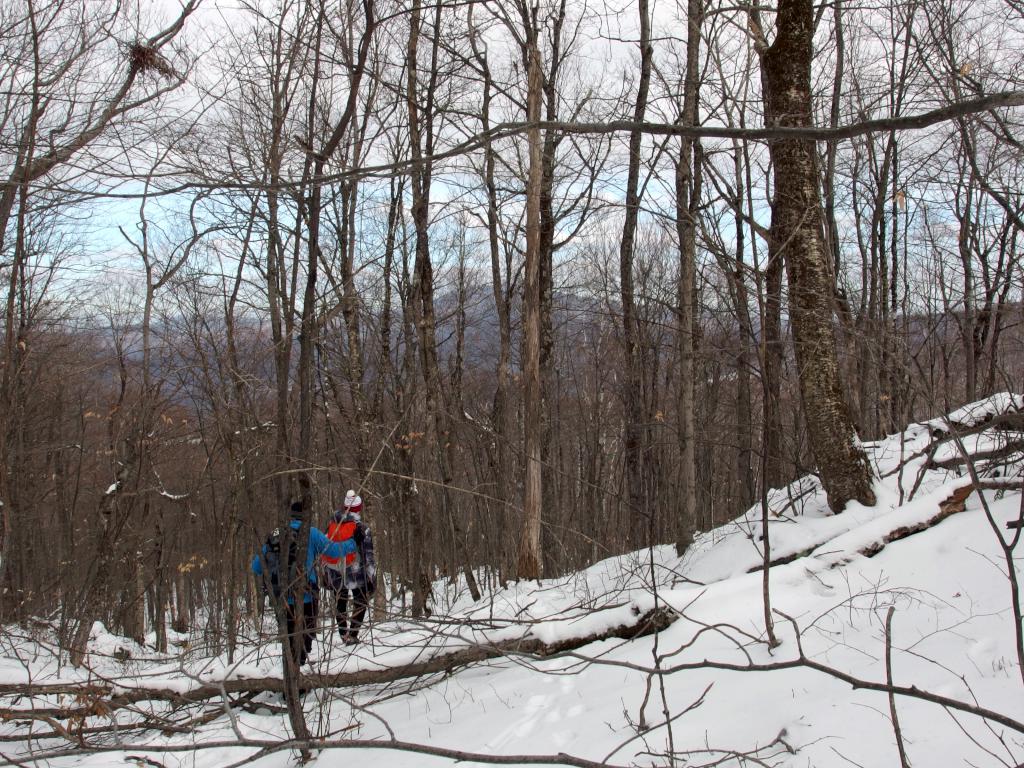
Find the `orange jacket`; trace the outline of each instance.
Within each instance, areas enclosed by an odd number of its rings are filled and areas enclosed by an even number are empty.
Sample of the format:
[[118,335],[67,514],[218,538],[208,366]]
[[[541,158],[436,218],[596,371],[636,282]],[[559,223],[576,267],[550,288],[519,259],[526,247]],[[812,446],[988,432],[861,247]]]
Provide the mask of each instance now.
[[[340,522],[332,520],[328,526],[326,534],[328,539],[333,542],[341,542],[352,539],[355,533],[357,522],[349,519],[344,519]],[[325,565],[341,570],[340,565],[341,557],[331,557],[323,556],[321,558]],[[345,555],[345,565],[348,566],[354,564],[357,554],[354,550]]]

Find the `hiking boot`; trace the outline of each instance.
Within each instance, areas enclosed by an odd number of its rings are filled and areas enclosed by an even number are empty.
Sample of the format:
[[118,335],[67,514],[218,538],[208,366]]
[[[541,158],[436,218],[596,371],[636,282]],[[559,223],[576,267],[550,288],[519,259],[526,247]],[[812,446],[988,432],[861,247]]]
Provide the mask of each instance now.
[[343,643],[348,646],[356,645],[358,643],[358,639],[356,635],[352,634],[347,634],[343,636]]

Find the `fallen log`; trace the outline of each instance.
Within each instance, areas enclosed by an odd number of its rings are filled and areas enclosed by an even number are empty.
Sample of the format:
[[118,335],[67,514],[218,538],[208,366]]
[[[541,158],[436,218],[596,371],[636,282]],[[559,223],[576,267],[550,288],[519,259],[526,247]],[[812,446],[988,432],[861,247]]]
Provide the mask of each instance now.
[[884,536],[881,541],[872,544],[860,550],[860,554],[870,558],[882,551],[886,545],[928,529],[951,516],[965,510],[967,498],[977,489],[974,484],[968,484],[957,489],[939,504],[939,512],[925,520],[915,524],[894,529]]
[[966,501],[973,492],[981,490],[1021,490],[1021,482],[1014,480],[1001,481],[997,480],[989,480],[976,483],[970,483],[956,489],[943,501],[939,505],[939,512],[925,520],[915,524],[894,529],[881,540],[863,549],[860,553],[868,557],[872,557],[880,552],[888,544],[905,538],[928,529],[953,515],[964,511],[966,507]]
[[[610,639],[636,639],[666,629],[679,615],[668,608],[657,608],[637,615],[635,622],[620,625],[589,635],[547,643],[531,635],[506,641],[468,645],[448,652],[443,651],[424,660],[400,666],[331,674],[301,674],[298,687],[309,690],[383,684],[440,673],[448,674],[461,667],[507,656],[540,659],[552,658],[594,642]],[[108,715],[114,711],[146,701],[160,701],[179,706],[192,705],[227,695],[284,692],[284,683],[281,677],[239,678],[200,685],[185,692],[161,688],[129,688],[105,682],[42,684],[0,684],[0,695],[30,697],[64,694],[76,696],[76,705],[67,707],[0,708],[0,720],[12,721],[47,718],[66,719]]]
[[947,459],[937,460],[930,458],[926,461],[925,466],[928,470],[941,469],[954,469],[970,462],[978,463],[983,462],[1003,461],[1004,463],[1012,457],[1024,451],[1024,440],[1010,440],[1000,447],[982,451],[978,451],[970,455],[957,454]]
[[[957,488],[944,500],[940,503],[937,513],[920,522],[894,529],[877,541],[859,551],[859,554],[869,557],[877,555],[886,545],[931,528],[952,515],[964,511],[966,507],[966,501],[973,492],[980,490],[1022,490],[1022,483],[1018,480],[1000,480],[994,479],[964,485]],[[772,560],[768,566],[772,567],[787,564],[812,554],[827,542],[819,542],[802,550],[784,555]],[[752,573],[763,570],[763,564],[759,564],[746,571]],[[1012,521],[1007,523],[1008,528],[1019,527],[1019,522]]]
[[[769,568],[785,565],[810,555],[822,544],[817,543],[812,546],[770,560],[769,564]],[[764,564],[762,562],[747,569],[746,573],[756,573],[764,570]]]
[[1000,414],[992,414],[972,424],[952,423],[948,425],[933,424],[931,431],[933,440],[928,445],[904,458],[896,467],[882,475],[883,478],[899,473],[910,463],[922,458],[926,459],[925,465],[941,466],[946,462],[934,462],[934,456],[940,446],[950,441],[991,430],[1003,432],[1024,432],[1024,411],[1012,411]]

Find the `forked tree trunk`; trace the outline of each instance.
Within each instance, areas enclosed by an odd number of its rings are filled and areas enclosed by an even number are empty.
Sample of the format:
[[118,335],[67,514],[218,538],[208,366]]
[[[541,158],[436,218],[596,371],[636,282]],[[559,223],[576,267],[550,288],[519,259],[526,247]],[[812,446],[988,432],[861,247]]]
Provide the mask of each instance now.
[[[838,514],[850,500],[873,505],[872,471],[861,446],[841,386],[833,324],[833,293],[825,246],[814,142],[787,139],[773,141],[769,146],[775,176],[769,249],[771,259],[784,258],[789,286],[789,304],[801,394],[812,449],[831,509]],[[812,0],[779,0],[776,39],[762,59],[766,120],[768,126],[807,127],[812,125],[810,78],[814,24]]]

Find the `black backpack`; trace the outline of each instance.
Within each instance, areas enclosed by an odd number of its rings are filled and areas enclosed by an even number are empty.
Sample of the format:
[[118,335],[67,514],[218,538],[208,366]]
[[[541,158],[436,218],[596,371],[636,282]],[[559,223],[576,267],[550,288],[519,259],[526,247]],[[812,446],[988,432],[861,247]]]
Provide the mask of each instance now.
[[297,559],[297,544],[296,537],[301,532],[297,531],[293,532],[289,546],[286,566],[287,580],[282,586],[281,579],[281,565],[282,533],[279,528],[273,531],[266,540],[264,557],[266,562],[265,578],[269,583],[269,588],[275,599],[280,599],[282,594],[287,592],[303,575],[298,567]]

